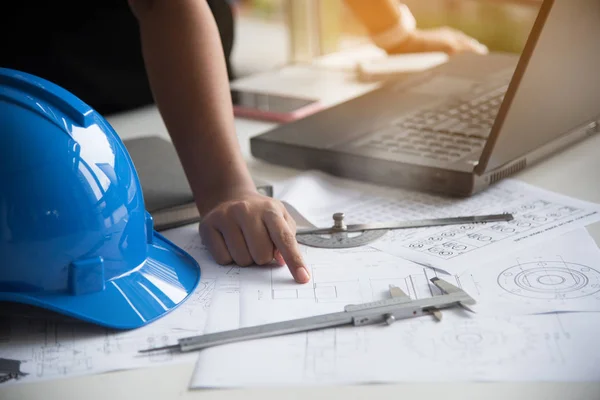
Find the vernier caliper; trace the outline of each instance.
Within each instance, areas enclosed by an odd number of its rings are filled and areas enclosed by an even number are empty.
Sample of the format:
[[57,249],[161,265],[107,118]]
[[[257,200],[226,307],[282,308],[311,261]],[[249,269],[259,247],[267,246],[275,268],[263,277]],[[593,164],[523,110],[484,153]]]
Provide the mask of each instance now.
[[348,325],[361,326],[373,324],[385,323],[389,325],[398,320],[426,315],[433,315],[439,322],[442,318],[441,309],[458,306],[469,309],[469,305],[475,304],[475,300],[464,291],[446,281],[432,277],[431,282],[441,290],[444,294],[429,298],[413,300],[398,287],[390,285],[390,298],[385,300],[345,306],[344,311],[298,319],[248,327],[179,339],[177,344],[140,350],[141,353],[163,350],[173,350],[183,352],[198,350],[214,346],[243,341],[283,335],[320,329]]

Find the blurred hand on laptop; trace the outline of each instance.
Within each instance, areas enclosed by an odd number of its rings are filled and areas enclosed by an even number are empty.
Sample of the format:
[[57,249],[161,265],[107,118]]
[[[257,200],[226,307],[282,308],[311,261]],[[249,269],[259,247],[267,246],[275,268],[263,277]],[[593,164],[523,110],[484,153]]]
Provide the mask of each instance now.
[[443,52],[451,55],[464,52],[472,52],[480,54],[488,54],[488,48],[484,45],[475,39],[458,30],[448,27],[442,27],[433,29],[421,30],[418,29],[410,33],[408,37],[396,46],[386,51],[390,54],[415,53],[428,52]]
[[415,18],[407,6],[394,0],[372,0],[368,2],[361,0],[345,0],[345,2],[355,15],[366,27],[373,42],[389,54],[433,52],[443,52],[450,55],[465,52],[472,52],[482,54],[488,54],[487,47],[472,37],[459,30],[448,27],[443,27],[432,29],[418,29]]

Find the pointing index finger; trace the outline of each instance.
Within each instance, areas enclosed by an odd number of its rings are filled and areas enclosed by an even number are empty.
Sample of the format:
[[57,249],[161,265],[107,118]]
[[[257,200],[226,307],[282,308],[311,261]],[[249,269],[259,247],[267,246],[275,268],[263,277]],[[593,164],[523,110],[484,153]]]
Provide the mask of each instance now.
[[264,220],[270,235],[271,239],[281,254],[296,282],[301,283],[306,283],[310,280],[310,276],[304,264],[294,233],[282,215],[268,214]]

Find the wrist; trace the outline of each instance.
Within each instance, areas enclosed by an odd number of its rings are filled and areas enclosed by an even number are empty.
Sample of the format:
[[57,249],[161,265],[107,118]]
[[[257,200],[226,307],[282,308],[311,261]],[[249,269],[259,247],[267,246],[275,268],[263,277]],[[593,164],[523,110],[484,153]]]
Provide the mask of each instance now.
[[405,4],[399,4],[397,12],[398,17],[396,23],[387,29],[370,35],[371,40],[379,47],[384,50],[389,54],[392,54],[394,50],[404,45],[405,42],[409,41],[411,37],[416,29],[416,21],[412,13]]
[[214,208],[220,204],[232,200],[240,200],[258,194],[256,187],[251,178],[249,182],[245,180],[241,181],[237,181],[215,185],[211,188],[194,189],[194,196],[196,200],[196,205],[199,211],[200,215],[206,215]]

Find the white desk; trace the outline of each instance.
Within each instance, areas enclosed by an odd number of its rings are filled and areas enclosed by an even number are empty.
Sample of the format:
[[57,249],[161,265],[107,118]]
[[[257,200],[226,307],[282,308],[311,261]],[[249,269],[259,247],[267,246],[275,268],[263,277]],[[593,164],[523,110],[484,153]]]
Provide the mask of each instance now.
[[[491,384],[475,383],[426,383],[384,385],[325,387],[313,387],[270,389],[187,391],[194,364],[180,364],[168,366],[120,372],[0,388],[0,400],[59,399],[96,399],[100,400],[137,399],[151,400],[198,399],[258,399],[263,400],[296,399],[367,398],[439,399],[447,400],[471,398],[491,399],[600,399],[600,384],[518,383]],[[518,178],[535,185],[581,199],[600,203],[600,185],[597,175],[600,171],[600,134],[521,173]],[[313,67],[286,68],[277,78],[262,76],[253,77],[234,83],[239,87],[272,89],[284,94],[316,95],[328,104],[334,104],[372,89],[375,85],[354,83],[351,75],[338,72],[317,70]],[[109,121],[124,139],[152,134],[168,137],[166,130],[155,108],[150,108],[111,117]],[[252,158],[249,151],[248,138],[271,128],[272,124],[246,120],[236,120],[236,126],[242,149],[254,174],[268,178],[293,176],[298,171],[268,165]],[[588,227],[596,241],[600,244],[600,223]]]

